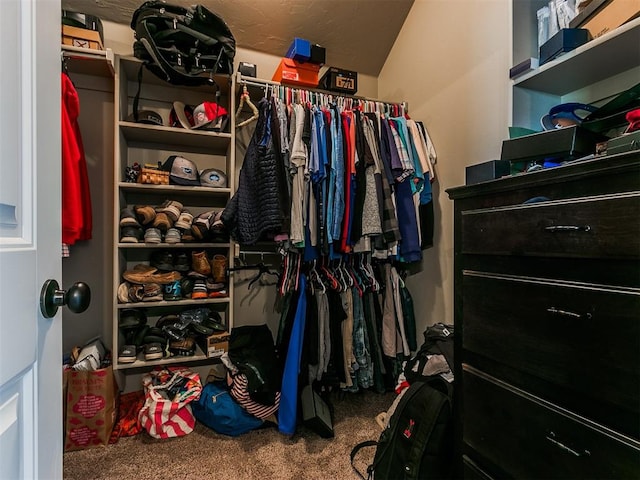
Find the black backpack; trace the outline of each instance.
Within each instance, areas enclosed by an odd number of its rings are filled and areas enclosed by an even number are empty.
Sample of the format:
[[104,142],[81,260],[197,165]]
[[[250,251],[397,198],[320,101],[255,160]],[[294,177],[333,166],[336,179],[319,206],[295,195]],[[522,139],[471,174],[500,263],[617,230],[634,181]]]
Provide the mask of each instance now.
[[364,447],[377,446],[373,462],[367,469],[367,479],[384,480],[449,479],[452,473],[453,443],[451,395],[452,389],[451,384],[438,377],[425,381],[419,381],[414,383],[403,393],[391,415],[388,425],[381,434],[378,441],[364,441],[355,446],[351,453],[351,464],[356,473],[364,480],[365,478],[354,465],[355,454]]
[[159,0],[152,0],[144,3],[133,13],[131,25],[136,37],[133,47],[135,57],[143,60],[146,67],[158,77],[174,85],[198,86],[216,83],[213,78],[216,73],[232,74],[236,47],[234,37],[226,24],[219,16],[200,5],[187,8],[181,6],[171,5]]
[[435,359],[429,359],[434,355],[442,355],[451,371],[453,371],[454,343],[454,326],[441,323],[437,323],[425,329],[424,336],[424,342],[414,356],[406,362],[403,372],[407,381],[411,384],[416,381],[422,381],[433,377],[429,375],[423,375],[425,368],[430,361],[434,363]]

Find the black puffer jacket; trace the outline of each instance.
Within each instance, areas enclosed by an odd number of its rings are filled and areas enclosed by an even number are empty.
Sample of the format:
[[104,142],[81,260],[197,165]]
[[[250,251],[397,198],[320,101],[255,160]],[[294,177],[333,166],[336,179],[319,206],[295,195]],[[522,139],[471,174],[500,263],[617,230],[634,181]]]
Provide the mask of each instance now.
[[222,216],[222,221],[229,230],[231,237],[241,244],[248,245],[256,243],[260,239],[283,232],[286,227],[289,207],[285,172],[278,148],[275,147],[271,130],[271,103],[263,98],[258,105],[260,116],[254,133],[250,141],[239,176],[238,189],[227,205]]

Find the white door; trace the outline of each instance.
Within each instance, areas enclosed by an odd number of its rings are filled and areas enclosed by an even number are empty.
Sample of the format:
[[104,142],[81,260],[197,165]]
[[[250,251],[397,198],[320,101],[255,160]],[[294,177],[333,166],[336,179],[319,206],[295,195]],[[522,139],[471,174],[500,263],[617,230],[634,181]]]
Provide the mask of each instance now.
[[44,318],[39,309],[40,291],[46,279],[61,280],[61,178],[60,87],[60,0],[0,0],[0,479],[42,478],[53,479],[62,477],[62,339],[61,313],[50,319]]

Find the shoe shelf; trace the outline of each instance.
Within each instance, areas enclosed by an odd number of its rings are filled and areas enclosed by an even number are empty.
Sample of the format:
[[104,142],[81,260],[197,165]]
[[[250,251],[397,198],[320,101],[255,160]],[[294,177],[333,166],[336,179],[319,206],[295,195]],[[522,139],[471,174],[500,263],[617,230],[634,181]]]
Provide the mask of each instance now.
[[196,345],[195,355],[186,356],[176,356],[154,360],[144,360],[144,353],[138,353],[137,358],[134,362],[128,363],[118,363],[117,367],[119,370],[132,369],[147,369],[154,366],[163,365],[179,364],[201,362],[211,362],[212,358],[207,357],[199,345]]
[[[151,266],[153,255],[164,253],[191,257],[203,252],[208,261],[213,262],[214,257],[226,256],[226,267],[233,267],[234,243],[222,237],[198,234],[177,243],[166,243],[164,239],[177,221],[173,218],[170,228],[162,230],[162,241],[158,243],[147,242],[138,235],[129,235],[123,243],[120,221],[121,212],[126,209],[153,208],[157,212],[165,202],[181,203],[182,213],[189,212],[194,222],[208,212],[221,213],[235,190],[235,121],[233,117],[235,101],[235,77],[227,75],[214,76],[215,86],[188,87],[171,85],[158,78],[143,67],[141,83],[137,78],[142,64],[137,58],[116,55],[114,62],[114,100],[115,104],[113,246],[113,337],[114,369],[130,371],[171,364],[214,363],[220,359],[209,357],[198,344],[194,355],[182,356],[177,345],[172,354],[159,359],[145,360],[144,348],[138,348],[137,358],[134,362],[118,360],[118,355],[125,344],[132,346],[130,332],[123,332],[119,324],[121,315],[127,309],[135,309],[145,314],[146,324],[153,329],[160,318],[166,315],[178,315],[187,310],[205,308],[220,314],[228,331],[233,327],[233,283],[227,274],[225,281],[206,279],[208,293],[226,289],[226,297],[195,298],[163,288],[163,300],[141,301],[142,297],[129,295],[129,302],[122,302],[117,298],[120,284],[126,284],[122,274],[140,264]],[[173,155],[183,157],[197,166],[197,170],[216,169],[226,173],[227,183],[225,187],[168,184],[164,185],[136,183],[127,178],[126,172],[137,163],[140,167],[162,165]],[[170,125],[175,101],[193,107],[205,102],[216,102],[227,110],[230,117],[226,129],[222,132],[181,128],[180,124]],[[136,123],[131,120],[136,96],[138,96],[138,111],[151,110],[162,117],[162,125]],[[142,225],[142,218],[137,216],[144,234],[154,226],[149,223]],[[175,269],[182,274],[181,281],[189,277],[188,270]],[[167,343],[163,345],[163,351],[171,348],[171,339],[167,336]],[[197,329],[184,334],[191,337]],[[127,243],[132,237],[139,243]],[[145,288],[158,285],[149,282]]]
[[207,243],[185,242],[172,244],[168,243],[118,243],[118,248],[121,249],[192,249],[227,249],[232,245],[229,243]]
[[228,296],[226,297],[211,298],[194,300],[192,299],[174,300],[168,301],[140,302],[119,303],[116,308],[120,309],[143,308],[147,309],[152,308],[175,307],[182,307],[197,308],[203,305],[216,304],[224,304],[229,303],[230,300]]

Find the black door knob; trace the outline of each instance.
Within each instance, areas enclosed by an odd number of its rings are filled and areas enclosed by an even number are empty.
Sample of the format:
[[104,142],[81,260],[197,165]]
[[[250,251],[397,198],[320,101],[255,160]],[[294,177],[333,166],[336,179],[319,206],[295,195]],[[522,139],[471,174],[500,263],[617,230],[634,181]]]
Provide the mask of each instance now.
[[40,304],[41,312],[45,318],[52,318],[56,313],[58,308],[65,305],[74,313],[80,313],[86,310],[90,304],[91,296],[90,288],[86,283],[80,282],[76,282],[67,290],[61,290],[56,280],[50,279],[44,283],[41,291]]

